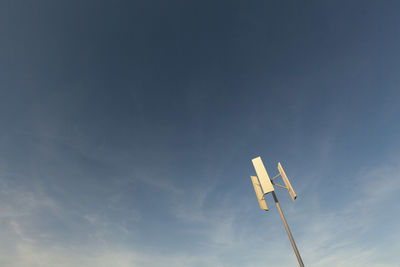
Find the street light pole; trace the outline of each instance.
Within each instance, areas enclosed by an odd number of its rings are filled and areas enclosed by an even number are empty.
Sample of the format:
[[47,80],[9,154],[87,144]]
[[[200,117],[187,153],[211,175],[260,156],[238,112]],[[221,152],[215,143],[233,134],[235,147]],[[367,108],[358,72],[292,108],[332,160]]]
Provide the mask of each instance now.
[[[258,176],[251,176],[252,183],[256,194],[259,205],[262,210],[269,211],[265,199],[265,195],[271,193],[287,233],[299,263],[300,267],[305,267],[301,257],[286,220],[283,213],[276,195],[274,185],[282,188],[287,189],[292,199],[295,200],[297,196],[281,164],[278,161],[278,166],[279,174],[274,177],[271,180],[260,157],[252,159],[253,165]],[[280,176],[285,184],[285,186],[276,183],[274,180]]]
[[279,213],[282,220],[290,241],[295,253],[300,266],[300,267],[304,267],[304,265],[302,259],[298,250],[295,242],[291,232],[288,225],[281,208],[278,200],[274,191],[272,191],[272,195],[274,199],[275,203]]

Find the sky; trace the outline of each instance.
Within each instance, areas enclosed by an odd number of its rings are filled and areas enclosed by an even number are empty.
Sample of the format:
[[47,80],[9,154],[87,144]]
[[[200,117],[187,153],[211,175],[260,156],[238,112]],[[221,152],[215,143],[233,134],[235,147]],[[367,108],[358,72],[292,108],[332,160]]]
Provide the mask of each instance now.
[[213,266],[217,267],[296,266],[297,261],[271,196],[267,195],[268,213],[259,209],[249,175],[256,175],[250,160],[260,155],[271,177],[278,173],[277,163],[281,162],[298,196],[295,202],[284,189],[276,188],[276,192],[306,266],[343,267],[369,266],[373,267],[400,266],[399,194],[400,186],[400,1],[185,1],[181,0],[161,1],[17,1],[0,1],[0,267],[126,267]]

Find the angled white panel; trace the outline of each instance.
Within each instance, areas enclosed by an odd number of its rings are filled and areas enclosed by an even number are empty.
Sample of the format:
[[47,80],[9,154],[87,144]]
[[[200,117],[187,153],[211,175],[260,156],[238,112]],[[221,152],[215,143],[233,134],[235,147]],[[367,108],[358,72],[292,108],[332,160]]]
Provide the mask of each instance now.
[[283,180],[285,184],[288,189],[289,193],[291,196],[294,201],[297,197],[295,192],[292,186],[291,185],[289,180],[284,171],[279,161],[278,163],[278,169]]
[[260,184],[257,177],[255,176],[251,176],[251,178],[253,185],[257,198],[259,205],[262,210],[268,211],[268,208],[263,195]]
[[274,191],[274,188],[268,175],[264,165],[260,157],[258,157],[251,160],[254,166],[256,172],[261,184],[264,194]]

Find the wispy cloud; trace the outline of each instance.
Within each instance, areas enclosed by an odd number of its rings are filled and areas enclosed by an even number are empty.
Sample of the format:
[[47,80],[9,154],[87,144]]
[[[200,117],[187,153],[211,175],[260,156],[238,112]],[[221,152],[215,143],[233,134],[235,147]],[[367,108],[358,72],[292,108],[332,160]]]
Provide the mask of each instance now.
[[[380,216],[394,219],[398,219],[398,206],[394,205],[391,211],[380,208],[392,202],[400,189],[400,161],[395,161],[390,164],[375,166],[359,172],[351,192],[352,196],[345,196],[340,193],[329,196],[333,202],[340,202],[334,208],[322,207],[318,205],[308,206],[303,206],[301,210],[295,211],[296,227],[300,227],[301,237],[300,242],[305,260],[314,266],[398,266],[399,259],[385,259],[388,248],[398,247],[391,238],[399,239],[400,235],[392,221],[385,221],[385,219],[379,219]],[[368,241],[368,236],[375,236],[375,242]],[[308,195],[318,196],[318,192],[307,192]],[[309,202],[313,201],[311,196]]]
[[[123,235],[131,235],[131,230],[140,231],[133,226],[127,230],[126,225],[102,213],[88,210],[77,217],[71,215],[70,207],[47,195],[42,191],[21,186],[12,186],[2,181],[0,215],[0,236],[2,240],[0,247],[0,261],[3,266],[31,267],[101,266],[131,267],[139,266],[258,266],[267,262],[275,266],[291,266],[296,264],[296,260],[274,207],[267,214],[258,209],[249,182],[249,194],[237,195],[228,188],[224,193],[216,189],[217,184],[211,184],[204,188],[193,188],[188,195],[173,195],[176,202],[175,206],[165,208],[174,216],[183,229],[173,229],[178,233],[184,233],[184,237],[192,242],[191,247],[174,251],[168,250],[161,250],[157,247],[147,248],[132,240],[127,243]],[[375,267],[388,266],[398,266],[399,259],[386,251],[400,249],[396,242],[400,237],[394,222],[385,223],[385,219],[390,218],[389,211],[383,211],[379,208],[395,199],[400,186],[400,165],[397,160],[391,163],[372,167],[359,172],[352,195],[331,208],[318,204],[321,196],[315,187],[303,188],[302,196],[294,209],[292,205],[286,205],[287,216],[305,263],[310,266],[371,266]],[[77,236],[82,235],[81,241],[76,242],[54,235],[58,230],[47,229],[39,226],[48,224],[52,217],[56,217],[63,224],[67,235]],[[391,212],[394,219],[398,218],[399,208],[393,205]],[[106,202],[112,205],[118,204],[118,195]],[[373,243],[365,237],[376,234]],[[331,197],[332,201],[339,201],[340,194]],[[136,214],[137,221],[142,220],[140,214]],[[179,238],[175,242],[182,242]]]

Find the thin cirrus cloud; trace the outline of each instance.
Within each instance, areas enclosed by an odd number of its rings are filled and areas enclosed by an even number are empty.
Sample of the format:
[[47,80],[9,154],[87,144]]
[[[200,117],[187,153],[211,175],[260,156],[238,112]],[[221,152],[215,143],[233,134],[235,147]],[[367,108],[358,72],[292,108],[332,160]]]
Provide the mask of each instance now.
[[[60,221],[72,227],[77,223],[63,216],[68,208],[39,192],[33,193],[28,191],[2,190],[3,201],[1,207],[2,221],[1,234],[3,241],[1,258],[3,263],[15,266],[71,266],[76,263],[82,266],[107,266],[111,263],[115,266],[172,266],[176,265],[193,266],[208,264],[215,266],[228,266],[226,256],[234,257],[238,263],[230,262],[230,266],[254,266],[249,262],[242,262],[250,256],[261,263],[265,252],[277,259],[276,265],[295,264],[295,259],[289,260],[286,255],[290,254],[290,248],[278,219],[274,218],[272,223],[277,224],[268,230],[266,221],[237,223],[246,205],[235,207],[228,206],[232,195],[227,194],[226,199],[211,208],[205,208],[204,201],[213,189],[207,190],[195,190],[193,198],[171,209],[178,220],[194,226],[185,230],[192,236],[202,235],[201,241],[197,240],[199,251],[195,254],[182,251],[178,253],[162,253],[155,251],[143,251],[139,244],[123,245],[123,236],[113,229],[114,242],[110,242],[107,232],[119,225],[110,218],[96,218],[88,215],[84,216],[90,226],[88,241],[78,246],[56,240],[49,229],[33,229],[39,223],[46,223],[47,217],[37,218],[39,213],[49,216],[60,216]],[[384,266],[382,259],[391,250],[395,252],[397,236],[379,232],[379,223],[374,220],[375,216],[387,216],[387,211],[381,212],[379,207],[393,199],[400,188],[398,161],[367,169],[358,175],[356,179],[361,186],[354,188],[352,198],[344,206],[334,210],[325,209],[312,204],[318,194],[308,190],[302,192],[305,204],[295,209],[288,209],[288,216],[295,232],[300,234],[297,239],[305,261],[312,262],[314,266]],[[382,235],[380,240],[373,242],[363,242],[367,235]],[[256,206],[253,196],[247,198],[240,197],[244,202]],[[266,216],[274,217],[272,208],[269,213],[259,212]],[[280,229],[280,234],[273,234],[274,229]],[[395,222],[388,226],[395,228]]]
[[171,1],[167,4],[155,1],[105,3],[105,1],[52,3],[46,1],[25,6],[13,1],[0,6],[0,44],[0,169],[0,266],[10,267],[107,266],[259,266],[267,263],[272,266],[295,266],[297,262],[271,197],[267,195],[268,213],[259,209],[250,178],[255,173],[250,160],[260,155],[271,177],[278,173],[276,163],[281,162],[298,197],[295,202],[280,187],[276,191],[306,266],[399,266],[398,208],[400,127],[397,121],[400,113],[399,70],[399,4],[361,1],[324,3],[317,1],[298,3],[265,1],[254,3],[231,1],[224,3]]

